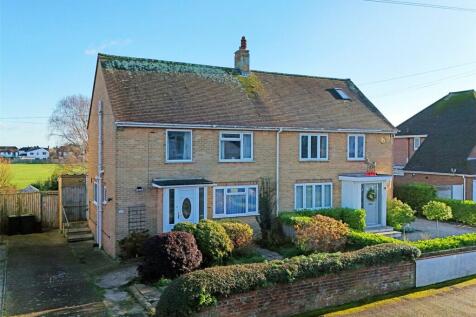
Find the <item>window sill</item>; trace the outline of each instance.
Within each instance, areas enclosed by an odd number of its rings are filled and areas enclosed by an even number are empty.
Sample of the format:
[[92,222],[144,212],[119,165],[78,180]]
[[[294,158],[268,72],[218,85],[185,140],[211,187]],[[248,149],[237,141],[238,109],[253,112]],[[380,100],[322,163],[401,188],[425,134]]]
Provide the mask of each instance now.
[[165,163],[168,164],[187,164],[194,163],[194,161],[190,160],[166,160]]
[[257,161],[253,160],[220,160],[217,162],[222,163],[254,163]]
[[252,213],[241,214],[229,215],[218,215],[214,214],[213,217],[214,219],[225,218],[230,218],[243,217],[254,216],[258,216],[259,214],[259,212],[256,212]]
[[327,159],[299,159],[300,162],[328,162],[331,160]]
[[347,161],[354,162],[365,162],[365,158],[356,158],[358,159],[347,158]]

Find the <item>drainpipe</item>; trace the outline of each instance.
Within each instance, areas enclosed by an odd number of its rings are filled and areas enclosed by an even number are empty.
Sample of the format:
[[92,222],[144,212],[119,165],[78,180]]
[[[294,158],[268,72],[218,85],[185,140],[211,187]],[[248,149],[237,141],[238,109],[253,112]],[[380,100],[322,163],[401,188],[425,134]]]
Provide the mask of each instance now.
[[280,208],[280,203],[279,205],[280,200],[279,195],[280,189],[279,185],[280,183],[280,176],[279,178],[280,172],[280,133],[284,130],[280,127],[276,134],[276,196],[276,215],[278,216]]
[[[461,176],[463,177],[463,200],[466,200],[466,177],[465,175]],[[474,196],[473,199],[474,201]]]
[[102,126],[103,124],[103,103],[100,99],[98,106],[98,155],[97,176],[97,199],[98,197],[97,206],[97,217],[96,221],[97,223],[96,228],[97,232],[96,233],[98,248],[101,249],[102,247],[102,227],[103,205],[103,186],[102,182],[103,170],[102,154],[103,136]]

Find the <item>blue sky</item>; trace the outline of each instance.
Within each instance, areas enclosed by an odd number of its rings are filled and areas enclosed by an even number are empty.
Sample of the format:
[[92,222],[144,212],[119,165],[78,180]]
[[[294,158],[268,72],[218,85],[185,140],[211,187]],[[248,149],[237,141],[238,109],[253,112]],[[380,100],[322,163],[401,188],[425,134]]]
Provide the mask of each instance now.
[[[48,138],[47,119],[59,99],[70,94],[91,95],[97,52],[142,57],[225,66],[233,66],[233,52],[237,49],[241,35],[247,35],[253,69],[344,78],[351,78],[391,121],[396,125],[449,92],[476,88],[476,13],[377,3],[360,0],[262,1],[243,0],[237,1],[72,1],[0,0],[0,145],[54,145],[56,141]],[[476,8],[476,0],[420,0],[422,2],[471,8]],[[372,82],[438,69],[438,71],[377,83]]]

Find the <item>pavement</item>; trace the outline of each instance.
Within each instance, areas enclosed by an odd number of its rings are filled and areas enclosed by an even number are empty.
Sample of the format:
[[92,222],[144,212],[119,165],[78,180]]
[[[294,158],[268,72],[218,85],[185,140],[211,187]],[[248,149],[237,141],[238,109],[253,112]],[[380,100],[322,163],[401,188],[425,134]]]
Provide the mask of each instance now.
[[106,311],[103,303],[101,291],[96,287],[82,268],[80,262],[73,254],[65,239],[56,231],[46,233],[26,235],[19,235],[6,237],[7,253],[6,278],[4,304],[4,316],[99,316],[106,316]]
[[407,239],[413,241],[417,240],[434,238],[439,237],[443,237],[455,235],[459,235],[467,233],[476,233],[476,228],[471,226],[456,223],[440,222],[438,226],[439,230],[437,232],[436,225],[436,221],[430,221],[422,218],[418,218],[410,225],[416,230],[413,232],[405,234]]
[[463,317],[476,316],[476,278],[468,281],[437,289],[429,289],[412,293],[402,296],[379,301],[369,304],[324,315],[325,316],[353,316],[364,317],[368,316],[423,317],[454,316]]

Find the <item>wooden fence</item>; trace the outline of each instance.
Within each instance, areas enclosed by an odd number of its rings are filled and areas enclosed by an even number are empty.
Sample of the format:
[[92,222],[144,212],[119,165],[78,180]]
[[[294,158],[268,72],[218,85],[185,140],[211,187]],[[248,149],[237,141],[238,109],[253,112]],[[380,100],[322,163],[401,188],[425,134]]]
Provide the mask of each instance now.
[[59,228],[59,220],[58,216],[59,212],[58,201],[58,191],[48,191],[46,192],[38,192],[24,193],[20,192],[14,193],[0,193],[0,232],[5,232],[8,221],[8,216],[27,214],[32,214],[36,216],[37,221],[41,221],[43,227],[50,228]]

